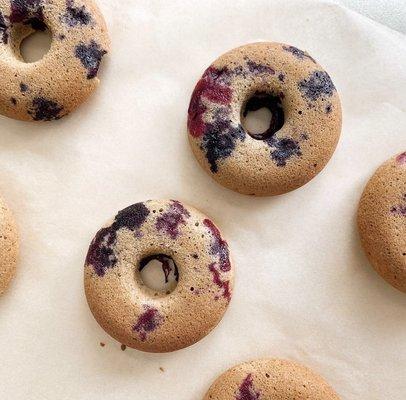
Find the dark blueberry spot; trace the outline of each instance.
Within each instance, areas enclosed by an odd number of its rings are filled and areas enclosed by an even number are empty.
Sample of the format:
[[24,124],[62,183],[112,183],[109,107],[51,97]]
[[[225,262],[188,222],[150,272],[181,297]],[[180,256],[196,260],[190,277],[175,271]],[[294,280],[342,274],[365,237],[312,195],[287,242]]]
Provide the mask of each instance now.
[[148,216],[150,212],[144,203],[140,202],[130,206],[118,212],[112,225],[112,228],[116,231],[122,228],[126,228],[133,231],[140,228],[145,221]]
[[112,247],[113,242],[115,242],[115,232],[112,231],[111,227],[107,228],[103,228],[97,233],[90,246],[87,254],[86,261],[86,265],[92,265],[93,268],[96,274],[101,277],[105,275],[107,269],[116,266],[117,260]]
[[325,107],[325,111],[327,114],[331,113],[332,109],[332,104],[330,103]]
[[271,148],[272,148],[271,153],[271,157],[275,162],[277,166],[282,167],[286,166],[287,160],[294,156],[301,156],[302,154],[301,149],[299,143],[291,138],[282,138],[272,137],[266,140],[266,141]]
[[38,30],[43,31],[47,28],[44,22],[43,9],[43,0],[11,0],[11,13],[9,18],[11,23],[22,23],[26,25],[30,25],[34,30]]
[[245,133],[242,126],[234,127],[227,121],[219,120],[210,124],[206,124],[206,128],[204,136],[203,135],[202,145],[206,153],[206,157],[210,165],[210,169],[214,173],[218,172],[218,161],[226,158],[230,156],[235,148],[237,139],[243,141],[245,138]]
[[13,97],[11,97],[10,100],[13,105],[16,105],[17,104],[17,100]]
[[66,13],[61,17],[62,21],[68,25],[68,26],[73,27],[79,25],[88,25],[92,19],[90,13],[86,10],[85,6],[77,7],[74,6],[74,0],[67,0],[67,4]]
[[281,129],[284,124],[284,113],[280,99],[280,96],[276,96],[266,93],[261,92],[257,92],[254,96],[249,99],[244,109],[243,116],[246,117],[248,113],[252,111],[256,111],[262,108],[268,108],[272,114],[269,128],[265,132],[257,134],[252,133],[248,132],[254,139],[263,140],[275,134],[279,130]]
[[164,321],[164,319],[157,309],[148,305],[144,305],[144,311],[138,318],[137,323],[133,326],[132,330],[138,333],[141,341],[145,341],[147,337],[147,334],[157,329]]
[[307,78],[298,83],[299,89],[302,93],[302,95],[315,102],[318,98],[325,96],[332,96],[334,91],[335,91],[335,87],[329,75],[324,71],[315,71]]
[[91,79],[95,78],[98,72],[102,58],[102,57],[108,52],[101,48],[99,44],[92,40],[89,45],[82,43],[76,46],[75,51],[75,55],[81,62],[88,72],[87,75],[87,79]]
[[163,274],[164,272],[165,283],[168,283],[169,279],[169,276],[172,271],[171,262],[172,260],[174,267],[174,273],[175,279],[178,283],[179,277],[179,273],[178,268],[176,264],[173,260],[173,259],[164,254],[156,254],[158,255],[154,255],[147,257],[143,258],[140,262],[139,271],[141,271],[145,268],[148,263],[154,260],[156,260],[160,262],[162,266]]
[[109,227],[103,228],[97,233],[89,248],[89,249],[86,259],[86,265],[92,265],[96,274],[101,277],[105,274],[107,269],[116,266],[117,260],[113,247],[116,242],[117,235],[117,231],[122,228],[126,228],[133,231],[140,228],[149,214],[149,210],[144,203],[138,203],[118,212],[113,223]]
[[7,44],[8,43],[9,33],[9,27],[7,22],[6,21],[5,17],[1,11],[0,12],[0,40],[3,44]]
[[194,259],[198,259],[200,257],[196,254],[192,254],[192,256]]
[[260,398],[260,392],[258,391],[254,388],[252,374],[248,374],[246,378],[244,380],[239,387],[238,392],[236,395],[236,400],[259,400]]
[[34,17],[32,18],[30,18],[25,21],[24,24],[29,25],[35,30],[38,31],[45,31],[47,30],[47,26],[46,25],[40,18]]
[[174,240],[180,233],[180,225],[186,225],[186,218],[190,218],[190,214],[179,201],[172,201],[170,206],[168,210],[157,218],[156,225],[157,230],[165,233],[169,235]]
[[41,97],[37,97],[33,99],[31,108],[28,110],[28,114],[30,114],[35,121],[47,121],[56,120],[61,118],[60,114],[63,109],[63,107],[54,101]]
[[273,75],[275,74],[275,70],[267,65],[259,64],[251,60],[250,59],[247,63],[248,70],[253,74],[268,74]]
[[283,73],[280,73],[278,76],[279,81],[284,82],[285,76]]
[[28,85],[24,84],[25,83],[20,83],[20,89],[21,93],[26,93],[28,90]]
[[283,46],[283,49],[291,53],[297,58],[303,60],[304,58],[308,58],[315,63],[317,62],[309,55],[306,52],[299,49],[293,46]]
[[61,34],[58,36],[59,40],[63,41],[66,37],[64,34]]

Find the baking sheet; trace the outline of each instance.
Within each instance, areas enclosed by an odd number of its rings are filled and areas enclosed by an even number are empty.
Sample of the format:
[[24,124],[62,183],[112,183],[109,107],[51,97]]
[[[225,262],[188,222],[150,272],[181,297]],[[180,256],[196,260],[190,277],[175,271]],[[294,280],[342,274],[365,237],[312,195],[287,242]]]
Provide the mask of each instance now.
[[[218,374],[237,363],[257,357],[284,357],[300,361],[324,375],[344,400],[404,400],[406,393],[406,296],[390,287],[370,268],[360,248],[354,218],[362,187],[378,165],[406,147],[406,37],[332,3],[308,1],[230,0],[182,1],[144,0],[139,1],[99,0],[111,33],[113,50],[103,63],[100,88],[90,101],[69,117],[49,124],[32,124],[0,118],[0,191],[14,210],[21,232],[22,246],[18,274],[9,291],[0,300],[0,399],[66,399],[89,400],[159,399],[200,400]],[[188,147],[186,132],[186,112],[191,92],[201,73],[217,56],[234,47],[258,40],[282,41],[309,51],[329,72],[341,95],[344,117],[343,134],[336,152],[325,170],[305,187],[277,198],[249,198],[221,188],[201,170]],[[220,326],[200,343],[181,351],[165,355],[147,354],[129,349],[121,351],[120,344],[109,338],[90,315],[83,291],[83,263],[88,245],[96,230],[118,210],[139,200],[170,197],[188,202],[214,218],[230,243],[237,272],[234,298]]]

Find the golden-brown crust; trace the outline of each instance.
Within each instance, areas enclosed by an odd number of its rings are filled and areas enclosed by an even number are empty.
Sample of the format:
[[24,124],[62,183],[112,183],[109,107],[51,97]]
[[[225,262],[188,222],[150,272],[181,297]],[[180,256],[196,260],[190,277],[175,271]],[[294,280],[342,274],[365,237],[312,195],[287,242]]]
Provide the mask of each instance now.
[[[0,16],[6,26],[5,34],[0,36],[0,113],[11,118],[29,121],[44,121],[58,119],[71,112],[87,99],[100,83],[96,75],[102,57],[111,47],[104,18],[93,0],[38,0],[31,2],[36,5],[30,9],[20,8],[13,12],[13,1],[18,5],[18,0],[0,0]],[[21,56],[19,47],[22,40],[34,31],[29,22],[33,18],[40,24],[45,23],[52,35],[52,43],[49,52],[39,61],[32,63],[25,63]],[[18,22],[24,16],[23,22]]]
[[[224,186],[240,193],[261,196],[282,194],[304,185],[322,170],[332,156],[339,139],[341,128],[341,107],[339,97],[328,75],[319,64],[305,52],[282,43],[254,43],[234,49],[218,58],[205,73],[195,88],[189,109],[188,135],[191,147],[201,166],[218,182]],[[246,103],[256,92],[272,93],[280,99],[285,115],[283,127],[274,135],[274,141],[257,140],[247,134],[241,125],[241,115]],[[214,141],[213,137],[227,137],[229,149],[225,148],[226,144],[207,144],[210,140]],[[228,135],[226,123],[231,128]]]
[[0,197],[0,295],[6,290],[15,274],[18,254],[19,246],[17,228],[12,213],[3,200]]
[[276,359],[263,359],[244,363],[234,367],[224,373],[214,382],[205,396],[203,400],[265,400],[269,399],[276,400],[339,400],[338,396],[335,392],[324,379],[306,367],[291,361]]
[[406,152],[392,158],[379,167],[367,184],[361,198],[358,211],[358,226],[362,245],[370,262],[377,272],[390,284],[401,291],[406,292]]
[[[90,247],[85,266],[85,290],[89,306],[98,323],[114,338],[125,345],[144,351],[153,352],[168,352],[186,347],[198,341],[208,334],[220,321],[230,301],[233,287],[233,270],[226,241],[220,237],[220,233],[205,215],[191,207],[176,201],[161,200],[138,203],[118,213],[114,220],[97,234]],[[154,291],[144,285],[138,271],[141,260],[157,254],[165,254],[173,259],[179,269],[179,282],[175,289],[169,294]]]

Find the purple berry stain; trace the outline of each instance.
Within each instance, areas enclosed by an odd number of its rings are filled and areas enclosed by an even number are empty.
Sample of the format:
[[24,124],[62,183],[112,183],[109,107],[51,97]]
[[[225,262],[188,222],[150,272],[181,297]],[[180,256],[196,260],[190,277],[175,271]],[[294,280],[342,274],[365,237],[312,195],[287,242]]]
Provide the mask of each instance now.
[[226,68],[220,70],[210,66],[205,72],[197,84],[193,92],[188,112],[188,128],[191,135],[196,138],[203,136],[205,129],[205,123],[203,120],[203,116],[206,110],[205,100],[218,104],[225,105],[230,104],[232,97],[232,92],[224,78],[227,77],[228,69]]
[[9,35],[9,27],[5,17],[1,11],[0,12],[0,40],[3,44],[7,44],[8,43]]
[[158,217],[156,223],[156,229],[169,235],[172,239],[176,239],[180,233],[179,229],[181,225],[186,225],[186,219],[190,217],[190,213],[186,209],[179,201],[172,200],[168,210]]
[[133,331],[137,332],[141,341],[146,341],[147,335],[155,330],[163,323],[164,319],[163,317],[156,308],[144,304],[144,311],[138,318],[136,323],[133,327]]
[[229,255],[229,251],[227,242],[222,238],[219,230],[210,219],[204,219],[203,223],[209,230],[212,236],[212,241],[210,250],[210,254],[219,258],[219,262],[221,271],[226,272],[231,271],[231,265]]
[[252,374],[248,374],[246,378],[244,379],[239,388],[235,398],[237,400],[259,400],[260,398],[260,392],[258,391],[254,388]]
[[84,67],[87,71],[87,79],[92,79],[96,77],[99,69],[102,58],[108,52],[101,48],[99,44],[92,40],[88,45],[81,43],[76,46],[75,51],[75,55],[81,62]]
[[323,71],[313,71],[309,76],[309,77],[299,82],[298,86],[303,96],[311,100],[311,101],[315,101],[320,98],[327,96],[331,97],[336,89],[330,77],[327,72]]
[[399,204],[395,206],[392,206],[390,210],[392,214],[401,216],[406,217],[406,192],[402,197],[402,203]]
[[262,108],[268,108],[272,115],[269,128],[265,132],[257,134],[252,133],[248,132],[254,139],[261,140],[268,138],[273,135],[279,130],[281,129],[284,123],[284,113],[283,108],[281,102],[281,96],[276,96],[263,92],[256,92],[248,101],[246,105],[243,113],[243,117],[247,116],[249,112],[256,111]]
[[35,97],[32,102],[31,108],[27,110],[28,114],[32,116],[33,120],[38,121],[48,121],[60,119],[62,117],[61,113],[64,108],[56,102],[52,100],[41,97]]
[[150,212],[144,203],[137,203],[118,212],[112,224],[108,227],[102,228],[96,235],[89,248],[86,259],[86,265],[91,265],[98,276],[103,277],[108,269],[114,267],[117,262],[117,258],[114,252],[114,247],[117,237],[117,232],[119,229],[126,228],[132,231],[135,231],[140,228],[148,216]]
[[143,258],[140,262],[139,271],[141,271],[147,266],[150,261],[155,260],[159,261],[160,262],[162,266],[162,270],[164,274],[165,283],[169,283],[169,276],[172,271],[171,262],[172,261],[174,265],[174,273],[175,279],[178,283],[179,277],[179,272],[177,266],[173,260],[169,257],[164,254],[156,254],[158,255],[154,255],[147,257]]
[[91,15],[86,9],[84,5],[79,7],[75,7],[73,0],[67,0],[66,3],[67,4],[66,8],[66,12],[61,18],[62,22],[66,23],[68,26],[73,27],[80,25],[85,26],[83,25],[88,25],[91,21]]
[[402,153],[396,157],[396,162],[400,165],[406,165],[406,152],[404,152]]
[[[229,256],[229,251],[227,242],[221,237],[221,233],[211,220],[205,219],[202,224],[207,227],[209,231],[212,236],[212,240],[210,248],[210,254],[218,258],[218,262],[214,262],[209,265],[209,269],[211,273],[213,278],[213,282],[222,290],[222,296],[229,302],[231,299],[230,283],[228,279],[223,279],[222,274],[227,272],[231,270],[231,264]],[[215,300],[218,300],[219,296],[216,296]]]
[[283,46],[283,49],[288,52],[289,52],[294,56],[299,59],[302,60],[306,58],[310,59],[312,62],[316,63],[316,61],[308,54],[306,52],[299,49],[293,46]]

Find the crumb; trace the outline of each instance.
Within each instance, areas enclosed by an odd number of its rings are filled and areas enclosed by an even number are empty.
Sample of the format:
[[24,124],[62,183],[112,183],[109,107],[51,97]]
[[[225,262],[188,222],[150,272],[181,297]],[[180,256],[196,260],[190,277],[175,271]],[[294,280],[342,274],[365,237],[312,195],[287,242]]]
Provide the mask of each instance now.
[[162,372],[164,372],[164,368],[163,367],[159,367],[159,370]]
[[105,343],[101,342],[100,341],[100,346],[103,347],[105,346]]
[[126,345],[122,344],[121,345],[121,350],[124,351],[126,350]]

